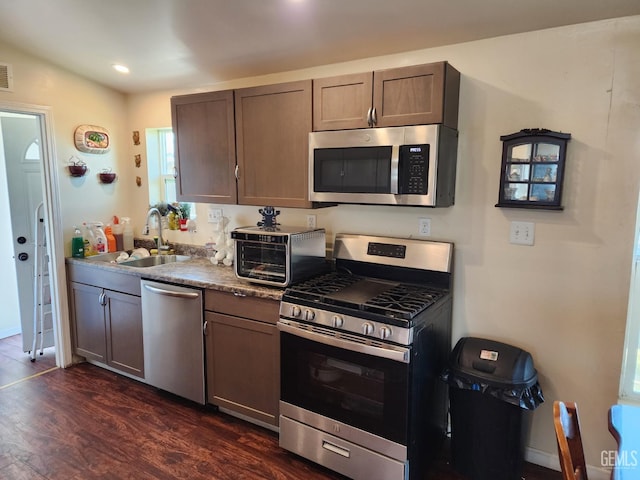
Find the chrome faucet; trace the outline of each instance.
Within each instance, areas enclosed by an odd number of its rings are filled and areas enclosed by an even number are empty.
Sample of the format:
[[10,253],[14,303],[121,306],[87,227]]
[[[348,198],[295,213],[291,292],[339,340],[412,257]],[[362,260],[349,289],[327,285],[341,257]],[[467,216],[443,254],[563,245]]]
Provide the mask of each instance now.
[[162,217],[158,209],[154,207],[154,208],[149,209],[146,219],[146,228],[149,232],[149,221],[152,216],[155,215],[157,216],[158,236],[157,249],[158,247],[158,253],[161,253],[161,250],[167,250],[169,245],[165,245],[163,240],[162,233]]

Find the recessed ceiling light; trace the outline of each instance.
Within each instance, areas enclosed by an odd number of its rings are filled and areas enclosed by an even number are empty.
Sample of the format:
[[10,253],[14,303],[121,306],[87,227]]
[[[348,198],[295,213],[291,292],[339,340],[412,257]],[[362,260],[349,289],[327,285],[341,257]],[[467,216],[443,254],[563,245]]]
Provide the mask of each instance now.
[[124,65],[118,64],[113,64],[113,68],[120,73],[126,74],[129,73],[129,68]]

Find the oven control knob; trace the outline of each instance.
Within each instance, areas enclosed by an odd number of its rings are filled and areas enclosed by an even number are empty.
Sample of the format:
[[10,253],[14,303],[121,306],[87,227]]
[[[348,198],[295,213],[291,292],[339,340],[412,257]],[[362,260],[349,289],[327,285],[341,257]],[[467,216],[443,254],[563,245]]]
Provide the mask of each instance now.
[[344,324],[344,320],[341,316],[337,315],[334,315],[332,320],[333,322],[333,327],[338,328],[342,328]]
[[315,314],[313,310],[308,310],[307,308],[304,313],[304,319],[308,321],[313,321],[315,317]]
[[291,315],[294,317],[299,317],[301,314],[301,310],[299,306],[292,306],[291,311]]
[[368,335],[369,335],[373,334],[374,330],[374,326],[370,323],[366,322],[362,325],[362,330],[363,334]]
[[386,339],[390,337],[392,332],[391,333],[391,329],[387,327],[381,327],[380,330],[379,334],[381,339]]

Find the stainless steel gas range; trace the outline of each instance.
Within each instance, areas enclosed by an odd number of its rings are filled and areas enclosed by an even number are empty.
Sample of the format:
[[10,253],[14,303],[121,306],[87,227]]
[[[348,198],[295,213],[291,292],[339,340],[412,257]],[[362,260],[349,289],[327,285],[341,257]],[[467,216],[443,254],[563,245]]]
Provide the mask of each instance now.
[[451,346],[451,295],[453,244],[448,243],[386,237],[337,234],[334,245],[335,271],[292,286],[285,291],[280,307],[281,365],[280,446],[354,479],[381,480],[421,479],[430,461],[438,452],[446,434],[448,401],[446,386],[437,379],[446,365]]

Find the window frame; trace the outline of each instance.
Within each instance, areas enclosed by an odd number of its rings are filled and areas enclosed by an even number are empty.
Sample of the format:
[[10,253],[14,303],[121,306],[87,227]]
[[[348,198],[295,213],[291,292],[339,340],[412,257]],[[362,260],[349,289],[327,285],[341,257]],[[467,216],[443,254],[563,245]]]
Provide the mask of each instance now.
[[[146,130],[147,160],[147,165],[149,197],[150,204],[165,203],[165,204],[177,202],[177,189],[175,159],[175,142],[173,131],[170,127],[164,127],[162,128],[150,128]],[[173,191],[174,195],[171,199],[168,190],[168,184],[173,184]],[[167,158],[173,155],[174,163],[173,168],[168,164]],[[174,151],[168,153],[167,143],[169,139]]]
[[639,200],[636,218],[636,231],[634,241],[634,248],[632,264],[625,336],[619,392],[619,401],[626,403],[640,403],[640,284],[640,202]]

